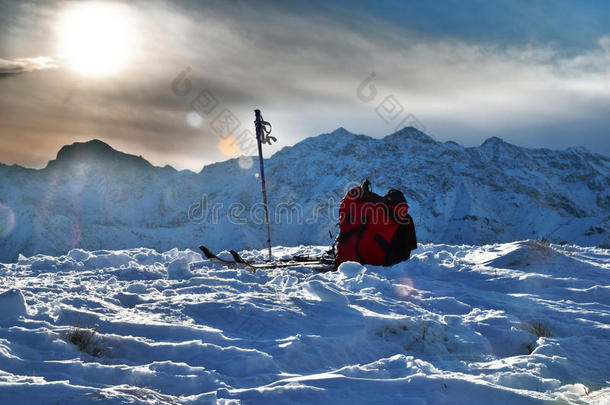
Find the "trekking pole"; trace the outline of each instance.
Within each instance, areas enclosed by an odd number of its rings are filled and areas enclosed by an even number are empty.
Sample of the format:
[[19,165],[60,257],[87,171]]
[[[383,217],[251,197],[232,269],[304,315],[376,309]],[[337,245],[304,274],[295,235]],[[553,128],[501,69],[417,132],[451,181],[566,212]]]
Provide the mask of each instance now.
[[267,236],[267,240],[269,256],[269,261],[273,261],[270,233],[269,215],[268,210],[265,178],[264,171],[262,144],[265,143],[271,145],[272,141],[276,141],[276,138],[270,136],[271,130],[271,124],[263,120],[260,110],[256,109],[255,111],[255,125],[260,167],[260,171],[262,190],[265,213],[265,219]]

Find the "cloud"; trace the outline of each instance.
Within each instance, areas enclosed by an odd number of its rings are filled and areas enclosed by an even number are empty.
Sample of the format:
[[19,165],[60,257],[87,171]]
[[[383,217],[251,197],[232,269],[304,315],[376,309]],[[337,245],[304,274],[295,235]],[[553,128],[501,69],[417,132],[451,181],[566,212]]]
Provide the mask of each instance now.
[[[401,119],[387,123],[377,116],[375,109],[386,96],[394,96],[404,107],[406,113],[414,114],[440,139],[475,144],[492,135],[504,136],[508,141],[531,146],[563,147],[583,142],[606,153],[610,151],[607,135],[610,93],[610,36],[592,38],[592,47],[569,53],[555,43],[491,43],[467,41],[459,37],[427,36],[406,31],[369,16],[352,17],[347,25],[326,12],[304,18],[289,11],[268,9],[256,15],[241,9],[234,15],[223,8],[182,16],[183,35],[174,49],[182,49],[193,71],[190,77],[196,90],[206,88],[245,122],[253,106],[260,106],[284,141],[292,142],[342,125],[356,132],[382,136],[395,130]],[[374,70],[378,97],[367,104],[360,102],[355,96],[357,86]],[[541,142],[542,136],[558,134],[558,128],[563,129],[560,136]],[[205,45],[201,47],[193,46],[193,37]],[[185,64],[174,67],[176,74]]]
[[[42,167],[64,143],[100,138],[120,149],[147,157],[155,164],[200,170],[202,164],[226,158],[218,152],[219,137],[210,124],[227,109],[241,122],[235,133],[252,128],[253,108],[261,108],[280,141],[265,150],[266,156],[301,139],[343,126],[352,131],[381,137],[394,131],[410,113],[423,123],[427,131],[440,140],[454,140],[470,147],[495,134],[519,145],[558,148],[580,144],[609,155],[610,99],[610,36],[606,31],[589,33],[590,44],[567,51],[563,43],[544,40],[549,35],[513,39],[508,31],[505,42],[478,32],[441,32],[408,23],[393,24],[386,15],[362,13],[355,9],[313,1],[315,7],[295,2],[281,8],[265,2],[254,8],[235,2],[133,2],[138,46],[134,48],[133,63],[126,65],[119,76],[102,80],[76,80],[70,69],[57,69],[44,75],[27,75],[19,80],[3,80],[0,85],[0,110],[8,112],[0,127],[0,140],[15,150],[30,151],[33,158],[16,160],[15,153],[0,151],[0,162],[23,162]],[[48,54],[50,44],[36,37],[38,30],[28,29],[13,33],[6,49],[0,48],[1,54]],[[189,127],[186,118],[194,99],[205,89],[219,102],[214,110],[204,115],[201,127]],[[54,60],[0,60],[0,77],[55,65]],[[45,18],[35,18],[28,14],[23,27],[43,26],[57,21],[63,8],[52,5],[33,8]],[[390,122],[383,121],[376,109],[387,96],[393,96],[404,108],[403,115]],[[366,102],[360,101],[355,90],[371,72],[375,72],[376,99]],[[172,92],[172,81],[188,66],[192,68],[188,76],[193,90],[183,97]],[[580,36],[575,26],[565,26],[567,38]],[[46,138],[44,147],[35,139]],[[421,14],[413,14],[410,19],[422,18]],[[427,23],[438,24],[433,17]]]
[[29,72],[51,69],[58,67],[52,58],[41,56],[37,57],[23,58],[17,58],[10,60],[0,58],[0,77],[14,75]]

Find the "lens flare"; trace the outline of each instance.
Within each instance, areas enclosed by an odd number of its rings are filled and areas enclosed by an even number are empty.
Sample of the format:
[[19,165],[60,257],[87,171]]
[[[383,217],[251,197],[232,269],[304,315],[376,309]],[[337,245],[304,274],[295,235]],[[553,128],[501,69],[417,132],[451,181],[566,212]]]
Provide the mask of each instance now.
[[[49,237],[54,238],[57,244],[69,249],[76,247],[81,243],[82,234],[79,219],[84,208],[82,197],[85,184],[83,177],[87,175],[87,171],[91,171],[92,167],[86,164],[78,164],[75,168],[73,178],[73,182],[65,188],[61,188],[61,177],[58,175],[50,179],[49,186],[40,199],[38,207],[38,211],[40,215],[40,219],[49,230]],[[61,203],[66,194],[72,196],[70,204],[70,211],[66,212],[65,205]]]
[[0,203],[0,238],[8,236],[13,230],[15,226],[16,221],[15,220],[15,216],[13,210],[9,207]]
[[80,226],[77,220],[74,220],[70,228],[70,234],[71,240],[69,241],[70,243],[70,247],[73,248],[79,246],[81,239],[81,231]]
[[221,139],[218,145],[219,150],[224,156],[231,157],[236,155],[240,151],[240,146],[238,142],[235,138],[231,136],[226,137]]
[[252,157],[241,155],[238,160],[238,164],[241,169],[246,170],[250,169],[253,165],[253,161]]
[[399,283],[396,284],[395,289],[397,295],[403,299],[406,299],[413,295],[417,291],[414,286],[413,280],[407,277],[405,277],[401,279],[400,278]]
[[199,127],[203,123],[203,119],[199,113],[195,111],[190,111],[186,116],[186,120],[188,125],[192,127]]

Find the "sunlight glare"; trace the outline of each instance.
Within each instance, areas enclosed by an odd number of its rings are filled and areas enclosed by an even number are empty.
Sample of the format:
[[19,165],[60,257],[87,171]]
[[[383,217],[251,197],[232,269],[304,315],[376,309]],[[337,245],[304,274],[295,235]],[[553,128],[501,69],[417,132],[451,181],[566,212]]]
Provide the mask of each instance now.
[[69,8],[62,16],[59,27],[59,51],[61,60],[65,61],[70,68],[82,75],[99,77],[117,74],[127,63],[133,51],[134,33],[129,16],[129,11],[126,5],[114,3],[82,3]]

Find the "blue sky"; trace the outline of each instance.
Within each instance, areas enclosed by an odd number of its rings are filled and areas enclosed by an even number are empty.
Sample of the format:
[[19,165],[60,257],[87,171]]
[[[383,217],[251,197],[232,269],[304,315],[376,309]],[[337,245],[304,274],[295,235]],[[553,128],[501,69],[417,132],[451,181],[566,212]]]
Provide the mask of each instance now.
[[578,53],[585,49],[596,48],[598,39],[607,34],[610,21],[610,8],[606,1],[527,0],[496,1],[474,0],[467,1],[449,0],[435,2],[425,1],[401,1],[393,0],[376,3],[363,1],[357,2],[362,11],[424,35],[451,38],[457,38],[474,43],[494,43],[506,45],[525,44],[553,44],[566,53]]
[[[379,137],[393,132],[402,125],[416,125],[440,141],[455,141],[466,146],[476,146],[495,135],[517,145],[558,149],[580,145],[610,156],[610,4],[602,1],[348,1],[326,2],[245,1],[171,2],[158,0],[150,2],[0,2],[0,106],[4,118],[0,120],[1,162],[42,168],[62,145],[94,138],[102,139],[119,149],[144,156],[156,164],[199,170],[202,165],[252,151],[241,135],[252,126],[252,109],[260,107],[280,141],[266,153],[342,126],[351,131]],[[181,95],[172,90],[172,84],[184,69],[192,90]],[[229,116],[237,124],[222,131],[219,121]],[[205,97],[217,104],[211,111],[200,106]],[[371,89],[375,89],[375,97],[369,100],[358,89]]]

